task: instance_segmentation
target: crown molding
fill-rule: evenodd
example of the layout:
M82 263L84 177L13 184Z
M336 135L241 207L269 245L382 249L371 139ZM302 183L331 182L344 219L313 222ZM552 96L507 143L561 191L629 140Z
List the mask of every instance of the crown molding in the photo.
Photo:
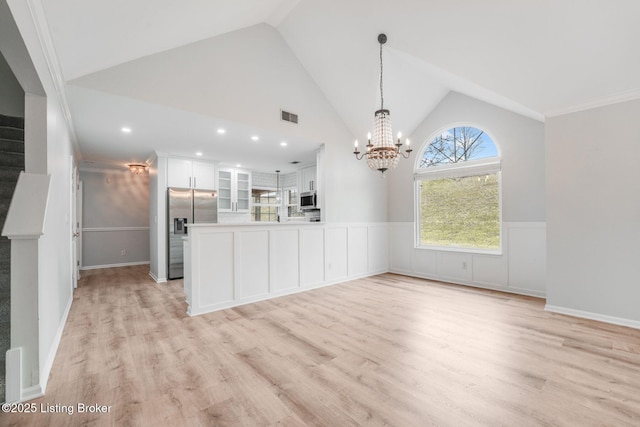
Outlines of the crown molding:
M60 107L62 111L68 133L71 141L75 159L79 161L82 157L70 110L66 88L66 84L58 58L53 40L50 32L41 0L27 0L26 2L33 21L34 25L53 84Z
M544 114L548 118L584 111L592 109L634 100L640 99L640 88L614 94L608 96L595 99L568 107L558 109L550 111Z

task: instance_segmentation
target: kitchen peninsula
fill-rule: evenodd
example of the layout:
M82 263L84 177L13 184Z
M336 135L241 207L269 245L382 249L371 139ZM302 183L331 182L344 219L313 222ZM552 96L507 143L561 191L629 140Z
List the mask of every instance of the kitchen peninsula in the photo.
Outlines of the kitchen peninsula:
M283 223L213 224L192 224L189 228L189 236L184 238L184 288L188 305L188 314L193 316L253 302L312 289L387 271L388 267L387 250L388 229L386 224L335 224L300 222Z

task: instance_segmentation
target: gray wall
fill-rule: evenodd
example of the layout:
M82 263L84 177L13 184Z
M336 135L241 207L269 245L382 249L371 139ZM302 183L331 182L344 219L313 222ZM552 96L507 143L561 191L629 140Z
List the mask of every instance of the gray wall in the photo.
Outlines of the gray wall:
M149 177L145 175L133 175L128 170L96 171L82 170L79 175L83 185L83 251L82 256L83 268L95 268L101 266L123 265L149 262Z
M389 222L410 222L414 220L413 172L417 157L437 132L459 125L466 124L475 126L487 132L499 147L502 159L503 205L503 221L522 222L530 222L545 221L545 165L544 124L452 91L417 128L409 137L415 150L410 160L400 160L397 170L389 173Z
M24 110L25 106L24 97L25 93L16 78L14 74L5 60L4 56L0 52L0 114L17 117L24 117Z
M596 314L634 321L637 328L640 323L638 269L640 254L640 171L637 164L640 153L640 142L636 132L637 121L640 116L640 100L636 100L548 119L546 127L547 179L548 305L560 308L581 311L583 315Z

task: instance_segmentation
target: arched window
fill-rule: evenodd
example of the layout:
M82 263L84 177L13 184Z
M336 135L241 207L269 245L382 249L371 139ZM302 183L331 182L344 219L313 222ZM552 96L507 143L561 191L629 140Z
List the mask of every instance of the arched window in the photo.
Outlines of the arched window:
M474 127L461 126L448 129L435 135L419 156L415 173L417 210L417 242L420 247L454 250L475 250L495 253L501 251L501 167L498 149L492 138L484 131Z

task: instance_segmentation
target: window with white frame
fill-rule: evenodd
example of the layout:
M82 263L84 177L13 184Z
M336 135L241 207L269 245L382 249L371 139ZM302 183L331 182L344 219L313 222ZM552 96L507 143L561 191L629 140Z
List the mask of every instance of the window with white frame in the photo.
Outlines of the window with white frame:
M454 250L474 250L498 253L501 249L501 165L497 147L491 137L482 130L474 127L459 126L451 128L435 136L425 148L418 160L418 167L415 173L416 196L417 242L420 247Z
M253 188L252 191L251 218L252 221L265 222L273 222L277 221L278 207L277 192L273 189L267 189Z
M285 200L287 216L287 219L302 219L305 217L304 212L299 210L299 200L297 187L293 186L284 189Z

